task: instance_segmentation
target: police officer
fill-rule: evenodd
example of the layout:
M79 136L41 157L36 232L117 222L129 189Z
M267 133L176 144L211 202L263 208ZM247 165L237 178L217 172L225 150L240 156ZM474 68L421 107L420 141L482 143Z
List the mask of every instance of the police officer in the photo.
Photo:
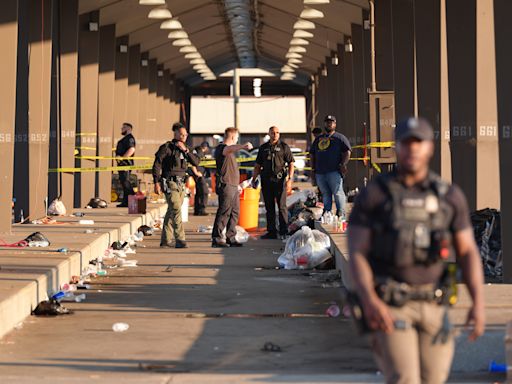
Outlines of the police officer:
M429 169L429 162L434 152L433 131L427 120L411 118L398 124L395 131L397 168L394 172L377 176L357 198L351 214L348 235L350 272L366 325L371 332L374 355L388 383L442 383L448 378L454 348L446 303L453 302L447 273L448 259L455 256L473 301L466 320L474 325L469 337L472 341L484 332L483 273L479 253L475 243L466 200L460 189L443 181Z
M272 126L269 130L270 140L259 147L253 174L253 187L256 187L256 179L261 173L261 181L262 191L266 209L267 229L267 233L261 236L261 239L276 239L278 235L276 227L275 206L277 201L279 216L279 234L283 239L288 231L288 212L286 202L287 190L291 190L294 171L294 158L288 145L280 140L280 133L278 127Z
M170 240L174 231L175 244L175 248L188 248L185 239L185 234L182 223L182 214L181 209L185 194L186 171L189 163L194 166L199 165L199 159L185 143L187 139L188 135L186 128L182 126L174 129L174 139L160 146L155 155L155 159L152 170L155 187L155 193L159 194L163 191L167 200L168 208L164 220L160 246L163 247L171 247Z
M237 128L230 127L225 130L223 143L219 144L215 150L216 170L216 191L219 200L219 204L214 223L212 234L212 247L240 247L244 245L236 241L236 226L238 222L240 203L239 196L240 188L239 184L240 180L240 175L239 166L236 160L236 153L242 149L248 150L252 150L252 143L247 143L243 145L237 144L239 137L239 132Z
M128 158L121 160L117 160L117 166L130 166L134 164L133 160L129 158L134 156L136 144L134 136L132 134L133 125L125 121L121 128L121 133L123 138L118 141L115 153L117 158L118 157ZM128 207L128 195L134 195L135 193L129 179L130 179L131 170L119 171L119 180L123 189L123 199L121 203L116 206L118 207Z
M192 176L194 179L196 187L196 190L194 202L194 216L207 216L206 209L208 202L208 196L209 192L208 185L206 179L206 173L207 171L205 167L200 166L196 167L192 167ZM193 152L198 157L200 161L204 160L210 148L209 144L206 141L200 144L202 145L196 147Z
M347 138L339 132L335 132L336 126L336 116L329 115L324 118L325 126L325 133L317 137L311 146L310 153L312 173L322 194L324 208L324 212L330 212L332 209L332 200L333 194L336 205L336 216L342 217L345 212L345 195L343 187L343 179L346 174L351 152L351 146Z

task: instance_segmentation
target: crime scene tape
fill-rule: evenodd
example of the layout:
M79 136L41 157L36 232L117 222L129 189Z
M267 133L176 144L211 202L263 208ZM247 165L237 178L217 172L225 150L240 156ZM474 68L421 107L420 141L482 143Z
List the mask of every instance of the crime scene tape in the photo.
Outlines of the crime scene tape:
M147 170L152 169L152 164L148 164L144 165L122 166L101 167L77 168L55 168L47 170L51 173L59 172L60 173L72 173L89 172L112 171L117 171L140 170Z
M76 133L76 136L97 136L97 133L95 132L79 132L81 133Z
M126 160L127 158L120 157L106 156L90 156L86 155L84 156L75 156L75 159L99 160ZM155 158L147 157L131 157L128 159L133 160L152 160Z
M79 146L80 147L75 147L75 149L80 150L97 150L97 148L95 147Z

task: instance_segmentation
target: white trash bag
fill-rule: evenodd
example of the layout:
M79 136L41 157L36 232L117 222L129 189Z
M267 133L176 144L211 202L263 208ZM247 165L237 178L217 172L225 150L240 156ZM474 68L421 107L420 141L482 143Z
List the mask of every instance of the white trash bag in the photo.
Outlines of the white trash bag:
M61 216L66 215L66 208L64 204L60 199L59 197L52 201L48 208L47 214L49 215L56 216Z
M236 227L236 231L235 240L239 243L244 243L248 242L249 236L248 232L242 227L237 225Z
M314 268L332 257L330 250L330 238L325 234L317 230L312 230L308 226L304 226L288 239L283 254L279 256L278 263L286 269L309 269Z

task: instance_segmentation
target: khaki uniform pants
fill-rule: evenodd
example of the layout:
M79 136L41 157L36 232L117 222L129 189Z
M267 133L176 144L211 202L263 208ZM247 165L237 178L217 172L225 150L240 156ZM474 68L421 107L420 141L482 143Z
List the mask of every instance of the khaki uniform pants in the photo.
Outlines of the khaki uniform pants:
M447 308L433 302L419 301L411 301L401 308L390 307L395 320L401 320L405 322L405 330L397 329L390 334L382 332L376 332L371 335L372 341L372 348L379 367L385 376L387 383L427 384L444 383L448 377L454 351L453 333L448 318Z
M169 181L168 185L171 193L165 193L166 200L168 205L164 220L161 240L161 244L166 244L170 241L174 234L175 240L185 241L185 234L182 223L182 213L181 208L184 200L185 192L183 187L180 187L175 181Z

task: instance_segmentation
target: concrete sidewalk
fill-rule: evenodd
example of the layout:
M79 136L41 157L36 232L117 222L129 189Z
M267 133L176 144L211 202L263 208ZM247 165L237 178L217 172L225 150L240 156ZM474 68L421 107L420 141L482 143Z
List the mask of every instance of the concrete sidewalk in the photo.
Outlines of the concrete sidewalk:
M365 339L356 336L350 320L340 317L331 319L324 314L331 302L340 302L340 288L322 288L326 273L276 270L278 256L284 244L280 241L251 238L244 248L214 249L210 248L210 235L195 232L198 226L212 224L213 217L192 217L186 225L189 249L159 249L159 236L147 237L130 259L137 259L140 267L109 270L108 276L95 279L84 303L63 303L75 311L75 315L52 318L31 317L0 341L0 379L2 383L118 382L177 383L287 383L382 382ZM460 373L453 377L453 382L489 382L501 378L484 372ZM111 326L117 322L129 323L130 329L123 333L114 333ZM265 352L261 349L267 341L281 347L282 352ZM118 211L113 210L111 215L115 219Z

